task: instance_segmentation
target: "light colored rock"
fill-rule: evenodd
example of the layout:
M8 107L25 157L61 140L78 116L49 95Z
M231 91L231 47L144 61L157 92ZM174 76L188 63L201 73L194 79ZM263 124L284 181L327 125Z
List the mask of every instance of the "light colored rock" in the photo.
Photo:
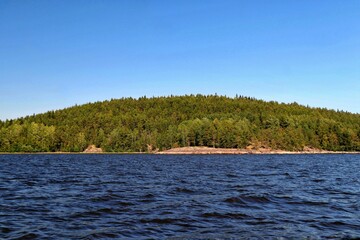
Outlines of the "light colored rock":
M347 153L360 153L358 152L339 152L329 151L308 147L304 147L303 151L289 151L269 148L262 146L255 149L251 146L244 149L224 148L197 147L185 147L175 148L159 152L156 154L331 154L340 153L338 154Z
M87 147L84 151L84 153L101 153L104 151L100 148L98 148L94 145L89 145L88 148Z

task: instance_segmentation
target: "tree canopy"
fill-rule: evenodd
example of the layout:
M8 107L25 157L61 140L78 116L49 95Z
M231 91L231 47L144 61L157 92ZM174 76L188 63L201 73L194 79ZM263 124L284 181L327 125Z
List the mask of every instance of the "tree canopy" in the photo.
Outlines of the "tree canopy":
M212 95L186 95L184 96L125 98L87 104L6 121L0 122L0 152L53 152L57 151L74 152L82 151L88 146L93 144L108 152L144 152L156 149L163 150L175 147L188 146L203 146L229 148L243 148L251 145L255 147L260 146L292 151L302 150L305 146L327 150L340 151L360 151L360 115L342 111L306 107L296 103L286 104L272 101L270 102L242 96L231 97Z

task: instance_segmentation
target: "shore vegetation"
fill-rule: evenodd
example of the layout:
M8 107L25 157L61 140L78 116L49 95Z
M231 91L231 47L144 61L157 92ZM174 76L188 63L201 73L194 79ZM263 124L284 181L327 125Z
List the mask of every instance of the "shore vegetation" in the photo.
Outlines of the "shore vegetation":
M0 152L81 152L93 145L105 152L146 152L163 151L171 148L200 146L215 148L256 149L266 148L276 150L301 151L305 148L310 148L331 151L360 151L360 115L342 111L331 110L323 108L313 108L293 103L288 104L271 101L270 102L242 96L230 97L214 95L187 95L183 96L125 98L87 104L6 121L0 121Z

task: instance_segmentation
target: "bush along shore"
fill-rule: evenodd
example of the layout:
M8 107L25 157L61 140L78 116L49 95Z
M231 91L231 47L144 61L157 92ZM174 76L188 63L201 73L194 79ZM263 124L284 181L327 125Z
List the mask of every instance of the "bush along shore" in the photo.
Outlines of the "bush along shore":
M188 95L184 96L126 98L86 104L68 108L0 122L0 152L96 152L156 152L167 153L186 152L225 153L292 153L302 152L306 153L355 152L360 152L360 115L342 111L338 111L321 108L312 108L294 103L286 104L272 101L268 102L243 96L229 97L213 95Z

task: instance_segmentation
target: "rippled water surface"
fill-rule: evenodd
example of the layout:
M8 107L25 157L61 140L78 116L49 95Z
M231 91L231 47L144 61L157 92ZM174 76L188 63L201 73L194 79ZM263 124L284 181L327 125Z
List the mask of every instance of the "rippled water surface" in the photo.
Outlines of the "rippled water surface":
M124 239L128 238L137 239L191 239L286 238L351 238L360 237L360 155L216 155L194 156L134 155L0 155L0 238L9 239Z

